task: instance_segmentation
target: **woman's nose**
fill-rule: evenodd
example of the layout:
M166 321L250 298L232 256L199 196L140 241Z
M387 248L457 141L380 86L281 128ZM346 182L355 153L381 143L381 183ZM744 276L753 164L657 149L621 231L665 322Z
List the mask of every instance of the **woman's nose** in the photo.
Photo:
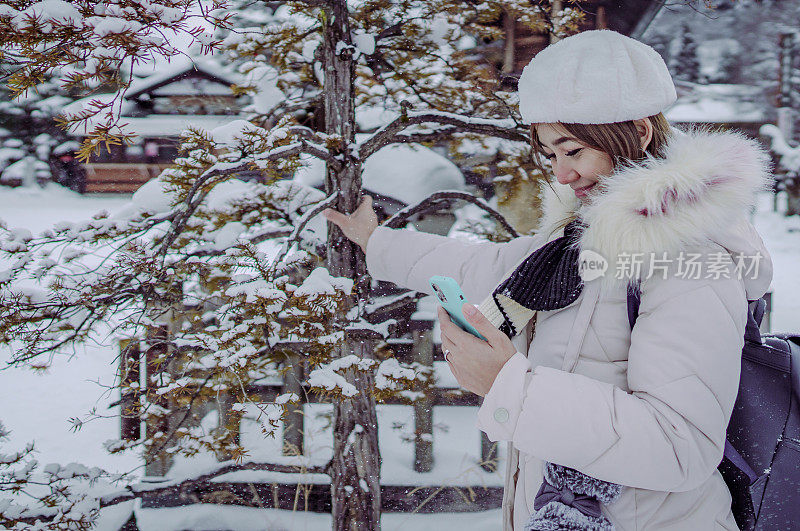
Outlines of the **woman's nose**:
M557 180L560 184L565 185L569 184L580 178L580 175L574 170L570 164L566 163L557 164L554 172Z

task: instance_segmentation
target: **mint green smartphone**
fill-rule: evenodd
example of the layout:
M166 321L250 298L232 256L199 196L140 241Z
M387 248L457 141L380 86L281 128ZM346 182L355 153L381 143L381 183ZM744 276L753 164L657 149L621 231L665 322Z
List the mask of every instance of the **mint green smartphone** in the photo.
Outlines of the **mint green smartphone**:
M432 276L429 281L432 288L443 307L449 315L452 321L464 330L472 334L482 340L487 341L467 320L462 312L462 307L464 303L468 302L462 290L456 281L450 277L442 276Z

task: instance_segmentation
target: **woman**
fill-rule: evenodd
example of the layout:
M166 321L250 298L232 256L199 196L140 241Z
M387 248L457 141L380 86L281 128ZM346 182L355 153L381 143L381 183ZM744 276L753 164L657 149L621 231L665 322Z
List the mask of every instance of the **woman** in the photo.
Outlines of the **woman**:
M440 308L442 347L460 386L484 396L477 423L492 441L509 441L503 514L505 529L736 530L729 491L716 468L722 457L726 430L737 392L748 301L763 296L771 281L771 263L761 240L747 219L756 195L770 180L765 154L756 143L734 133L698 131L683 133L670 128L660 111L675 101L675 89L662 59L651 47L603 29L572 36L546 48L527 65L520 80L520 111L531 127L533 147L540 159L547 159L558 183L545 199L545 214L538 233L503 243L472 244L423 233L378 227L369 197L349 216L328 209L324 215L364 249L371 276L429 294L430 275L455 277L471 301L482 301L477 311L465 304L465 314L488 341L481 341L455 326ZM636 284L641 292L639 318L631 331L627 311L627 289Z

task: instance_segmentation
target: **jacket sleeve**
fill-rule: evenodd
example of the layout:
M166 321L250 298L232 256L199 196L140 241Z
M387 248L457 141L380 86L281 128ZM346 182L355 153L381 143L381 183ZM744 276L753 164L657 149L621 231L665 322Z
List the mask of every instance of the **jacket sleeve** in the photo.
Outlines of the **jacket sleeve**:
M431 276L438 275L449 276L456 280L462 288L468 300L474 304L480 303L498 283L503 275L545 241L542 236L522 236L505 243L484 242L472 243L448 237L403 229L392 229L378 226L369 239L366 248L366 262L369 273L375 279L389 281L404 287L428 294L433 294L428 281Z
M727 424L737 395L747 306L743 285L739 279L695 280L674 278L644 281L639 316L632 332L627 375L629 391L581 375L539 366L532 369L520 353L511 358L498 375L479 412L479 427L493 440L511 440L519 450L548 461L574 468L596 478L628 486L661 491L683 491L695 488L708 479L722 458Z

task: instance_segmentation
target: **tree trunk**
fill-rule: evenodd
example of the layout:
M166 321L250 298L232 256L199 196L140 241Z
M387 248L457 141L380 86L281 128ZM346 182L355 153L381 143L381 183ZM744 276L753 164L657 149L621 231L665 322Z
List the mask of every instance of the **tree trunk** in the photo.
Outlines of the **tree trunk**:
M800 176L794 178L794 176L787 180L785 188L787 196L787 209L785 215L787 216L800 215Z
M350 399L335 401L334 406L334 455L331 463L332 527L338 531L357 531L376 530L380 528L380 457L378 443L375 403L372 393L373 377L363 372L346 375L348 379L356 387L358 394ZM361 199L361 163L352 157L349 147L355 142L354 87L355 73L346 0L331 0L326 10L324 37L324 102L326 134L339 136L342 140L341 153L342 169L337 171L329 165L326 175L326 190L328 194L339 193L336 209L347 214L355 210ZM356 279L354 304L364 300L368 294L369 286L363 254L357 246L345 238L339 229L332 224L328 224L327 255L327 267L331 275ZM354 355L371 359L374 355L371 341L347 336L337 349L336 356Z
M414 471L419 472L429 472L433 469L434 463L433 434L433 408L434 404L433 396L427 395L414 401L415 437L415 450ZM428 320L414 320L409 324L412 331L414 361L427 368L433 373L434 350L433 345L432 332L435 322Z

